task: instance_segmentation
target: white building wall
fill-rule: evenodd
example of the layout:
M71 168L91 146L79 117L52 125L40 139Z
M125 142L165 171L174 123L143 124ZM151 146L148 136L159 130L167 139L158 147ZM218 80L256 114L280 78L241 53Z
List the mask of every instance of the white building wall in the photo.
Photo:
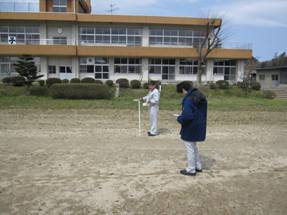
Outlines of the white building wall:
M41 57L40 60L40 75L42 75L44 76L40 79L46 80L48 77L48 64L47 57Z
M143 26L143 33L142 42L142 46L147 47L149 46L149 29L146 25L144 28Z
M73 78L80 78L79 71L79 58L77 57L73 57L72 60L72 66Z
M47 27L46 23L41 23L40 26L40 44L46 44L45 40L47 39Z
M70 57L49 57L47 61L48 62L47 69L49 64L51 66L56 66L56 74L48 74L47 77L50 78L59 78L63 80L63 79L67 79L69 80L76 77L76 71L78 70L75 64L74 62L73 64L73 59ZM60 73L59 69L60 67L61 66L72 67L72 73Z
M214 81L213 69L214 65L214 61L212 60L208 60L207 63L206 77L206 81Z
M66 37L67 39L68 44L70 44L74 41L75 37L73 30L73 25L69 23L60 23L56 22L58 23L49 23L47 26L47 38L52 41L53 37Z
M143 58L142 61L142 81L143 81L147 82L149 79L149 59L147 58Z
M236 78L236 82L242 82L244 78L244 72L245 64L243 60L238 60L237 63L237 71Z

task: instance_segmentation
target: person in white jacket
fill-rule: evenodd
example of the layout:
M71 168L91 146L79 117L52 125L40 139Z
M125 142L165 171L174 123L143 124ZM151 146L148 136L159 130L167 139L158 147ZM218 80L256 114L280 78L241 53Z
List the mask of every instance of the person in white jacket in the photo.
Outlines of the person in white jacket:
M148 136L154 136L158 135L158 130L157 125L159 108L160 94L159 90L156 87L156 82L154 81L150 81L148 84L149 91L148 95L142 98L143 102L144 100L148 106L149 113L150 127L149 131L148 132Z

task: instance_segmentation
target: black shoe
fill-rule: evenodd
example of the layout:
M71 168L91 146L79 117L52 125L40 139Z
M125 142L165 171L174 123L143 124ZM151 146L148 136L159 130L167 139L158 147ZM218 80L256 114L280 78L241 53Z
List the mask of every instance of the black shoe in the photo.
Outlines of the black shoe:
M196 169L196 172L200 173L204 170L201 169Z
M194 173L187 172L184 168L183 170L180 170L180 174L188 176L196 176L196 172Z
M149 132L148 135L149 136L156 136L156 135Z

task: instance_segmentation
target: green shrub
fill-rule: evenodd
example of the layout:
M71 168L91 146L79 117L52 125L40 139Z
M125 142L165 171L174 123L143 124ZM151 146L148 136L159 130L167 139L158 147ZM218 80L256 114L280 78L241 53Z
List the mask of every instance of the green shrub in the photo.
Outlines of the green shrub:
M0 97L3 96L26 96L27 94L27 88L23 86L24 87L17 87L8 85L0 84Z
M26 81L26 79L24 77L20 76L13 76L15 77L10 77L10 84L14 85L12 86L20 87L25 85Z
M47 88L48 87L50 87L54 84L62 83L62 81L58 78L48 78L46 81Z
M56 84L51 87L50 92L50 93L53 98L68 99L110 99L112 96L110 89L107 85L89 84L68 84L70 85L64 84Z
M129 88L129 81L126 79L119 79L115 82L118 84L119 84L120 88Z
M69 80L68 79L64 79L63 78L62 83L68 84L69 82Z
M102 85L104 83L100 80L95 80L95 82L93 83L100 84Z
M111 80L107 80L105 83L107 86L112 87L114 86L114 82Z
M6 85L10 85L11 83L11 78L10 77L6 77L2 79L2 83L4 83Z
M49 96L49 91L47 87L43 86L31 86L29 90L29 94L33 96Z
M274 99L276 96L275 92L267 90L263 91L263 98L270 99Z
M258 91L261 89L261 86L259 82L251 82L251 89Z
M86 77L87 78L83 78L81 81L81 83L95 83L95 79L94 78Z
M210 84L209 82L209 88L212 89L217 89L217 85L215 83L211 82Z
M45 80L39 80L38 82L40 86L44 86L45 84Z
M248 84L245 83L247 82L242 81L244 82L237 82L236 86L242 89L247 89L248 88Z
M80 83L82 81L78 78L74 78L70 80L70 83Z
M148 83L143 83L143 87L144 89L148 89Z
M229 82L224 80L220 80L216 82L216 86L217 85L219 89L229 89Z
M141 87L141 82L138 80L132 80L130 83L131 88L134 89L140 89Z

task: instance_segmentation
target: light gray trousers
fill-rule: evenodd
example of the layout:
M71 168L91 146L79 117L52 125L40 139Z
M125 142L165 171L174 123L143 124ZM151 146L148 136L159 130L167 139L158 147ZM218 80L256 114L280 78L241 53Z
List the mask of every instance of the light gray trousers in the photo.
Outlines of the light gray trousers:
M187 161L188 165L186 169L187 172L191 173L195 173L197 168L198 169L201 170L202 168L202 166L198 150L197 143L195 142L190 142L182 140L185 146L187 155Z
M154 135L157 135L158 133L157 123L158 119L159 106L157 105L150 105L149 108L149 115L150 127L149 132Z

